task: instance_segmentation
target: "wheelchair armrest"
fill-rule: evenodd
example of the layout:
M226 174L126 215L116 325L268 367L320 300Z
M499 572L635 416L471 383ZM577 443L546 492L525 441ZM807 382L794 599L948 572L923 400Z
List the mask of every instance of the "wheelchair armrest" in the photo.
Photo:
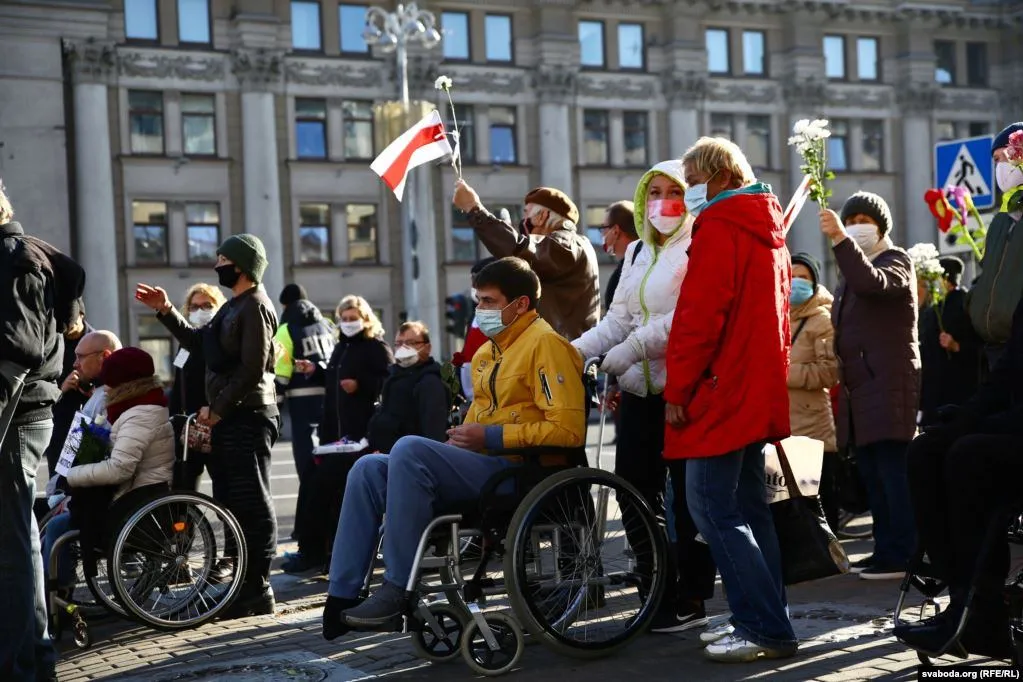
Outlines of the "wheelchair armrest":
M585 446L573 447L536 446L532 447L509 448L487 451L490 456L513 457L520 457L525 464L540 464L543 457L552 458L556 457L561 458L570 466L586 466L587 460Z

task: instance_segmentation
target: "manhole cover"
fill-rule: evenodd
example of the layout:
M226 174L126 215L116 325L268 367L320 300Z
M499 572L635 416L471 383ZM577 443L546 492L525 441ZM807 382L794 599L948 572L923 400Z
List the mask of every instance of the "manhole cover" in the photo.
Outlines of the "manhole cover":
M156 682L175 682L191 680L201 680L209 682L220 680L235 682L269 682L320 682L326 678L327 674L324 670L311 666L286 663L267 663L263 664L244 664L208 667L181 673L168 677L162 678Z

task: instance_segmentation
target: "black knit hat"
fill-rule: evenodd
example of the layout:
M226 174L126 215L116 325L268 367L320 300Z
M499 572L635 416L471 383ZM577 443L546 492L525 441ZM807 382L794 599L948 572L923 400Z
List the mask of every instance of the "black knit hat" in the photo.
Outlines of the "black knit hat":
M960 285L965 266L964 262L960 258L949 256L940 258L939 262L943 269L945 279L956 286Z
M279 302L283 305L287 306L300 300L308 299L306 290L301 285L294 283L288 283L282 290L279 297Z
M1023 122L1016 122L1005 127L993 140L991 150L992 155L999 149L1003 148L1008 146L1010 134L1023 129Z
M804 266L811 271L812 284L816 287L820 284L821 268L819 261L815 257L808 253L804 252L800 252L793 255L791 258L793 265L799 264Z
M861 191L854 194L848 198L842 208L840 217L843 223L851 216L859 214L870 217L881 230L882 235L886 235L892 230L892 221L889 207L883 198L873 193Z
M218 248L216 253L223 256L233 262L241 272L247 275L255 283L260 283L268 265L268 260L264 246L259 237L246 233L229 236Z

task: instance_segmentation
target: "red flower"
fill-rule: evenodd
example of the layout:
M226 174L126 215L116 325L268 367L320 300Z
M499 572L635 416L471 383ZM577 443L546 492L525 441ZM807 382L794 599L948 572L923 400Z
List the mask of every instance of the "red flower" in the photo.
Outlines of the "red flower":
M951 228L954 222L958 218L956 212L950 204L944 191L940 189L930 189L925 192L924 199L933 215L938 219L938 229L943 233L947 233Z
M1015 131L1008 137L1008 145L1005 150L1006 158L1017 165L1023 164L1023 131Z

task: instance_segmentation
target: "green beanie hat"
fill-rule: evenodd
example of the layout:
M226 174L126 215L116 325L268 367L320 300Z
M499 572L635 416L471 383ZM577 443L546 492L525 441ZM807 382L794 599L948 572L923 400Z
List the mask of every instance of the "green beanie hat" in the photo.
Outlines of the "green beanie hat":
M261 282L264 273L269 264L263 244L259 238L250 234L244 233L228 237L217 250L217 254L221 255L230 260L255 283Z

